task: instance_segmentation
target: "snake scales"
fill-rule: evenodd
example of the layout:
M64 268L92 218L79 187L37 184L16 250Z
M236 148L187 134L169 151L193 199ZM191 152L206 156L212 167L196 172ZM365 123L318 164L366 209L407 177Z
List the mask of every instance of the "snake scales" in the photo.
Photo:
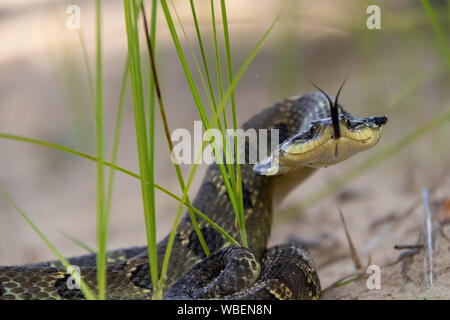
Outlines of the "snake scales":
M341 161L376 144L381 137L381 129L387 119L383 117L357 118L346 111L322 91L291 98L277 104L254 116L243 125L243 129L279 129L279 146L268 158L256 164L241 164L243 197L249 249L231 246L223 236L198 216L198 224L212 254L206 258L188 215L183 218L178 228L168 269L164 299L203 299L212 298L235 299L317 299L320 295L320 283L308 252L304 249L295 245L287 244L266 249L272 223L272 209L275 203L319 167L324 167ZM69 289L67 284L70 276L57 260L31 265L0 267L0 299L84 299L82 292L75 288ZM109 252L107 270L107 299L149 299L153 295L146 247L136 247ZM211 164L207 171L193 205L208 216L237 240L234 213L217 165ZM95 254L67 259L70 263L81 267L81 276L92 289L96 288ZM168 240L168 236L159 243L157 249L160 270ZM259 145L246 144L246 155Z

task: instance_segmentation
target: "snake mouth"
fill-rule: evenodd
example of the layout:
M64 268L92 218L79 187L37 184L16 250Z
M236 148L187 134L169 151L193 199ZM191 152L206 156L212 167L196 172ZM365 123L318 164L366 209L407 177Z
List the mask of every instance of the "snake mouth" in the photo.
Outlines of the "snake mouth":
M315 145L314 148L307 151L298 151L300 152L291 151L288 149L284 152L290 156L306 156L311 153L317 152L317 150L319 150L324 147L324 145L331 141L333 141L329 139ZM371 141L374 137L372 136L363 138L359 138L351 135L344 135L339 138L340 139L346 139L354 143L358 143L365 144ZM335 146L335 156L338 152L336 151L338 148L338 144L335 140L334 144Z

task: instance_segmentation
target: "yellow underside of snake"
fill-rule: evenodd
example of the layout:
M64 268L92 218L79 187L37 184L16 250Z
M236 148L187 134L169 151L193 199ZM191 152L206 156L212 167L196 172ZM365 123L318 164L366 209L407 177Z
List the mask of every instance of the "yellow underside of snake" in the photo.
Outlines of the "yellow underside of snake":
M188 214L183 218L178 227L168 267L164 299L316 299L320 297L320 283L309 255L305 249L292 244L286 244L267 249L266 246L270 235L273 208L286 194L318 168L328 166L342 161L375 145L381 137L381 130L387 119L382 117L358 118L350 114L323 92L315 92L291 98L275 105L254 116L243 125L243 129L277 129L279 134L278 148L255 164L248 163L241 165L242 187L246 228L249 248L235 247L215 229L197 215L199 227L212 254L206 258ZM30 265L0 267L0 299L84 299L83 295L65 269L56 261ZM152 299L152 288L146 246L108 252L107 272L107 299ZM218 167L214 164L209 167L193 204L198 209L214 221L233 237L238 238L235 225L235 215ZM79 267L84 280L95 293L97 280L95 254L68 259L71 264ZM157 250L159 269L161 267L168 240L167 236L158 245ZM258 148L259 143L246 143L244 151L246 155Z

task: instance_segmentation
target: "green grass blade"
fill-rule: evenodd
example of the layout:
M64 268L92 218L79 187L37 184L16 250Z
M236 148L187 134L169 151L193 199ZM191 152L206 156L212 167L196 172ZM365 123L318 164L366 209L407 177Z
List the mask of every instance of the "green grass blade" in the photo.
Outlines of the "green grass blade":
M226 161L228 169L225 169L224 165L217 161L218 167L220 171L226 186L227 192L229 196L232 203L233 208L239 209L238 204L236 197L237 192L236 189L236 183L235 178L233 174L226 174L235 171L235 170L231 162L231 151L228 142L226 134L226 120L225 123L225 127L221 127L220 118L218 120L218 127L222 134L222 144L225 149L225 154L227 161ZM177 17L188 45L195 64L209 100L211 101L208 94L208 90L198 63L191 45L180 19L175 6L173 5L173 1L171 1L174 11ZM221 160L220 156L221 152L218 147L215 141L212 141L212 143L217 160ZM218 108L211 104L211 108L214 114ZM242 219L238 218L242 215L239 215L237 220L242 221ZM243 209L243 201L242 203L242 211Z
M176 8L172 0L171 2L172 6L183 32L185 39L187 43L195 64L199 74L200 78L205 89L205 92L211 104L211 107L213 114L217 112L217 107L210 96L197 59L191 45L176 9ZM226 134L227 124L225 114L224 115L224 126L222 126L221 122L219 117L217 124L218 129L222 132L222 144L225 149L225 154L227 161L228 172L233 172L234 169L231 163L231 151L229 148L228 140L226 138ZM234 175L230 175L227 179L230 178L231 186L233 189L233 194L230 194L230 197L235 197L235 182ZM198 31L199 43L202 43L201 37ZM196 20L195 10L193 7L192 11ZM215 149L217 154L221 151L216 148ZM223 172L225 171L222 166ZM206 60L203 62L206 63ZM225 109L222 110L225 112ZM205 68L207 69L207 65Z
M222 170L222 179L230 179L231 189L227 187L227 192L231 200L232 198L233 207L235 211L236 218L238 222L238 226L241 226L241 216L243 216L240 211L240 207L238 206L239 200L237 199L239 192L236 181L235 174L235 168L233 164L239 162L238 153L234 149L235 158L232 159L230 146L228 138L224 138L223 142L223 146L225 153L228 175L225 175L225 170ZM216 64L216 69L221 99L223 99L223 85L221 71L220 55L218 47L217 33L215 19L215 12L214 1L212 0L210 3L213 32L215 58ZM223 126L222 133L223 137L227 137L228 121L225 107L223 108L222 113L224 125ZM241 243L246 246L246 242L245 231L243 238L241 232ZM226 51L230 52L229 42L225 42ZM223 21L223 25L227 28L227 21ZM234 99L234 95L232 90L231 98ZM224 33L228 33L228 28ZM226 14L223 18L227 19ZM231 81L229 77L229 85ZM220 117L218 122L220 125ZM230 57L228 54L226 58Z
M220 105L215 113L211 122L204 119L204 111L193 81L183 53L181 47L180 43L173 24L166 2L163 0L161 2L173 40L189 85L198 110L203 123L206 129L210 129L210 123L216 126L219 119L219 115L223 110L234 88L260 49L265 39L270 33L278 19L274 21L270 28L266 32L246 60L244 64L240 69L230 85L222 100ZM233 192L228 180L225 178L224 183L230 196L230 200L236 213L238 211L237 204L233 196ZM218 165L219 169L223 177L227 177L227 174L223 166Z
M222 18L224 38L226 53L227 63L228 79L229 85L233 81L233 77L231 57L230 42L229 35L228 22L225 1L221 0L221 6ZM233 121L234 131L237 127L236 116L236 110L235 101L234 90L232 90L230 96L233 117Z
M129 69L128 64L129 60L127 55L122 80L120 93L115 125L114 134L113 146L110 163L114 165L116 164L120 135L122 125L124 106L125 97L127 88L127 81L129 74ZM115 173L114 167L110 167L109 174L105 204L105 224L104 226L106 235L108 232L108 223L111 211L112 197L113 188Z
M244 214L243 199L242 186L240 165L237 138L238 137L234 136L234 146L236 161L236 171L233 167L233 180L235 187L236 197L238 198L239 206L237 214L238 221L239 227L241 233L241 237L244 247L248 247L247 238L245 228L245 219ZM229 85L233 80L233 76L231 55L228 22L225 1L221 0L221 5L223 28L225 46L226 50L227 66ZM234 90L232 90L230 96L232 110L233 128L235 132L237 128L236 106L235 101ZM237 177L235 182L234 175L235 170Z
M89 58L87 52L86 45L82 31L81 27L78 31L79 40L81 45L82 52L87 74L89 90L90 90L91 97L94 101L95 94L95 90L94 87L92 74L89 62ZM95 100L94 103L95 105Z
M97 162L97 158L94 156L66 147L60 145L45 141L31 138L22 136L4 133L0 133L0 138L6 139L28 143L37 145L49 148L58 150L79 156L80 157ZM141 177L138 174L126 169L108 162L104 160L104 165L108 166L116 170L138 179Z
M220 115L231 96L232 92L235 88L245 73L249 66L256 56L260 50L264 42L271 32L280 18L277 18L266 31L257 43L236 74L224 94L218 107L217 112L212 118L209 122L212 126L216 126Z
M81 241L70 235L62 231L59 231L62 235L71 241L85 251L90 254L94 254L96 253L94 249L93 249L89 246Z
M185 39L192 57L197 70L201 81L204 88L205 93L210 104L213 114L217 108L215 100L213 98L214 93L211 94L208 88L210 86L210 82L207 78L208 83L208 87L202 73L201 69L193 49L184 27L181 21L181 19L172 0L170 0L171 4L176 16L183 33ZM207 61L202 58L204 65ZM221 124L219 120L218 126L221 128ZM202 42L201 38L198 39L199 43ZM193 13L195 16L195 9L193 9ZM207 70L207 65L204 69ZM208 77L208 72L207 75Z
M200 99L187 63L171 17L166 1L162 0L161 3L172 38L174 44L190 88L200 116L205 129L207 130L211 127L206 117L202 103ZM238 212L238 208L233 189L228 180L228 176L224 167L219 165L218 167L221 172L225 186L226 186L234 211ZM245 70L256 54L259 50L263 42L270 32L278 19L272 24L272 25L259 42L246 61L240 71ZM222 112L225 105L224 101L227 101L232 93L230 89L235 87L230 85L229 89L222 100L220 107L219 105L218 111L214 116L214 125L217 125L218 117L217 118L218 113ZM244 72L238 72L236 79L231 80L231 84L238 82L242 76ZM217 148L213 146L213 148L217 150ZM233 175L230 179L234 179ZM214 144L214 141L210 141Z
M0 193L15 209L24 219L47 246L57 258L66 269L66 270L70 270L68 269L70 265L68 261L64 258L56 248L45 236L39 229L25 213L19 207L9 196L1 187L0 189ZM95 300L96 298L95 296L86 284L78 274L74 272L70 274L74 279L77 278L79 279L81 284L80 288L83 293L87 299L91 300Z
M185 57L172 19L166 0L160 0L161 4L172 39L185 75L187 81L195 103L203 124L205 128L208 128L209 126L206 114L204 110L203 105L193 79L192 75L190 71Z
M140 57L139 42L137 26L137 19L133 19L133 15L141 8L133 2L133 8L129 0L124 0L124 6L127 36L128 52L130 59L130 73L135 119L136 134L138 150L139 167L141 174L141 187L144 211L148 250L149 263L151 274L151 279L154 291L159 292L158 283L158 271L156 245L155 203L154 190L154 186L153 163L150 163L149 148L149 144L147 138L146 119L145 114Z
M439 23L439 21L429 1L427 0L420 0L421 4L427 15L431 23L435 33L439 47L443 54L445 58L449 68L450 68L450 46L447 41L444 33Z
M180 43L169 9L165 0L162 0L161 3L166 19L172 38L175 47L186 78L195 102L196 106L204 127L207 130L211 128L209 123L202 103L191 73L189 68ZM221 172L222 176L226 176L226 173L223 167L219 165L219 169ZM224 179L224 183L226 184L227 190L230 190L228 179ZM234 208L235 204L232 197L230 197ZM213 148L217 151L217 146ZM216 142L212 141L213 145ZM216 152L216 158L218 155ZM232 193L228 193L232 196Z
M106 296L106 241L105 224L106 226L104 211L104 152L103 129L103 94L102 71L102 53L101 30L101 0L96 0L95 4L96 6L96 84L95 107L96 129L97 163L97 245L98 249L97 260L97 267L98 295L99 299L104 300Z
M14 135L0 133L0 138L3 138L18 141L25 142L47 147L52 148L76 155L83 158L96 162L97 160L95 157L75 150L58 145L43 141ZM171 197L179 202L181 202L186 206L201 216L205 216L203 213L194 207L189 203L171 192L167 189L155 183L154 185L157 189ZM142 178L138 174L113 164L105 161L104 164L109 167L135 178L140 180ZM192 171L185 189L189 190L189 187L191 184L193 176ZM227 234L224 234L225 238L232 239L232 237Z
M78 156L92 161L97 162L97 158L91 155L69 148L48 142L44 141L21 136L15 135L10 134L0 133L0 138L12 140L29 143L50 148L73 154ZM174 194L167 189L155 183L154 185L157 189L173 198L178 201L183 203L198 214L204 217L204 214L202 213L187 202L185 202L179 197ZM109 162L105 161L104 165L140 180L141 176L138 174ZM194 175L195 171L191 171L187 186L186 187L187 191L188 191ZM227 235L226 238L231 238L231 236Z
M183 190L183 194L178 207L176 214L169 237L161 269L160 282L161 287L164 287L166 279L167 270L169 263L176 233L181 216L181 213L183 208L183 204L186 203L187 194L192 182L202 153L200 152L197 156L189 175L188 180L184 189ZM223 230L223 234L225 238L232 238L231 242L237 242ZM202 150L206 146L206 142L203 142L202 146Z
M151 44L155 51L155 57L156 55L156 33L157 11L157 0L152 0L151 16L150 27L150 34ZM149 110L154 110L156 101L156 92L155 83L150 69L149 76ZM152 122L153 124L155 120L154 117L154 112L149 112L149 128ZM152 136L149 140L149 144L154 144Z
M217 109L217 105L213 87L211 79L205 52L202 39L195 8L194 1L190 0L191 10L193 18L197 36L197 38L201 54L203 65L205 72L207 80L209 91L209 95L210 95L213 108L215 111Z
M155 83L156 95L160 109L160 112L163 124L164 130L168 144L170 153L172 153L173 149L173 144L171 138L166 116L165 111L164 105L160 88L156 69L156 65L147 26L145 14L145 10L142 10L143 14L144 26L146 33L147 44L150 57L151 66L154 83ZM189 212L193 226L195 230L205 254L208 256L210 253L206 243L202 235L197 222L195 216L189 208ZM185 184L181 172L179 165L175 162L173 162L176 173L182 192L185 190ZM190 203L188 196L186 200Z
M217 77L220 95L220 96L223 101L223 92L224 94L223 88L220 59L219 54L217 35L215 16L215 13L214 0L211 0L210 3L211 11L212 25L213 33L214 45L215 57L216 67ZM227 127L227 121L226 112L224 108L223 112L224 126Z

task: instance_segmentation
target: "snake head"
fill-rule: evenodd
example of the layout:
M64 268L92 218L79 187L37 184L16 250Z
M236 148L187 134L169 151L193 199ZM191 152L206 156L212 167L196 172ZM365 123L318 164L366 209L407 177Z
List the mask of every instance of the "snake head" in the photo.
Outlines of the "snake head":
M339 132L339 137L336 138L336 122L331 117L312 121L308 129L289 138L279 145L269 157L255 164L253 171L259 175L281 175L302 167L326 167L343 161L354 155L372 147L380 140L383 126L387 123L387 117L383 116L377 117L357 118L347 113L338 114Z

